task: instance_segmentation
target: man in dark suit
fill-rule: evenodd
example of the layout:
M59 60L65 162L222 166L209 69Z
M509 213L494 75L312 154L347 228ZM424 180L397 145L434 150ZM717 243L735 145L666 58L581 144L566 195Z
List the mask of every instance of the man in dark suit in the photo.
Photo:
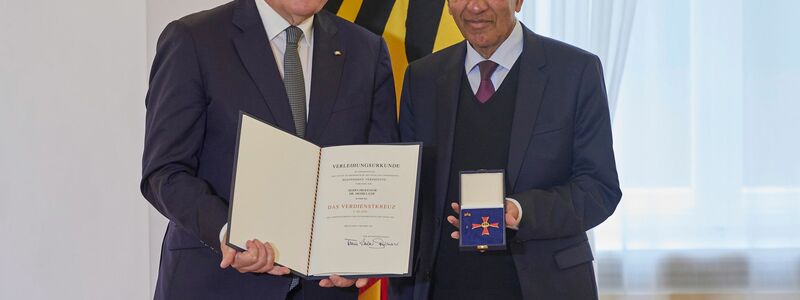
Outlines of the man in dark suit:
M152 69L146 103L146 130L141 187L142 194L155 208L170 220L164 240L156 295L156 299L356 299L357 293L353 281L336 276L318 282L300 280L283 267L274 265L274 254L268 241L252 241L245 252L238 253L220 242L222 229L226 222L237 135L239 112L243 111L322 146L350 144L397 142L395 95L388 52L382 38L321 9L326 0L237 0L216 8L187 16L169 24L160 38Z
M466 41L411 63L406 72L401 102L400 123L401 141L423 141L423 165L414 278L390 279L390 299L594 299L598 297L592 263L593 259L586 231L602 222L613 213L621 197L613 153L609 112L600 61L595 55L566 44L534 34L515 19L514 14L520 10L523 0L448 0L449 9ZM458 172L478 169L506 169L506 198L507 250L482 253L458 251Z

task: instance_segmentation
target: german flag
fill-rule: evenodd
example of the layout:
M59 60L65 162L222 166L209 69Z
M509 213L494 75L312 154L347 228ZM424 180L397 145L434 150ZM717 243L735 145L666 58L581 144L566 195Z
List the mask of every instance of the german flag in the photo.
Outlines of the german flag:
M391 58L398 102L399 102L405 70L409 63L424 56L460 42L463 38L450 14L446 0L329 0L325 6L326 9L383 37L386 41ZM387 300L387 281L384 277L380 279L371 279L366 287L359 289L359 300Z
M329 0L325 6L326 9L383 37L386 41L392 62L395 85L399 106L399 101L405 69L409 63L424 56L460 42L463 38L450 14L445 0ZM384 298L366 298L370 299L386 299Z

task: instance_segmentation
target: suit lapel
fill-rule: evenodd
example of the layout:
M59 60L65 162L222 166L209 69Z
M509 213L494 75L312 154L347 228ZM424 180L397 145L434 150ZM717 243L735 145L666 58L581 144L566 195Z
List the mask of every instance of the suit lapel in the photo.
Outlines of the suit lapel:
M437 201L436 207L437 211L436 216L441 216L450 199L446 199L449 177L451 165L457 108L459 97L460 86L464 72L464 61L466 54L466 42L461 42L457 47L453 49L453 53L446 62L442 76L437 79L436 86L436 106L437 112L436 127L438 150L437 150L436 181L436 189L435 193Z
M508 181L511 193L516 192L515 187L530 140L537 117L540 105L543 99L543 92L547 83L547 75L541 68L545 65L546 59L544 51L536 35L523 25L523 51L520 57L520 69L515 108L513 117L507 169Z
M306 138L313 141L319 141L330 118L332 110L337 99L340 81L347 51L342 47L341 42L337 37L337 28L326 11L316 14L314 22L314 47L309 106L309 113ZM339 51L340 55L334 55L334 51Z
M291 132L295 131L291 110L286 92L265 30L254 1L239 1L234 12L234 24L241 29L242 33L233 40L236 49L244 66L256 85L270 111L277 126Z

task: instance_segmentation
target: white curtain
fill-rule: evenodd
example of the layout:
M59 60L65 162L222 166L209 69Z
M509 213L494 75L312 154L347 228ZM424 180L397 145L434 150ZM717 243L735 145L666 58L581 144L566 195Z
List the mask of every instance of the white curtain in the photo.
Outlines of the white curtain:
M604 63L609 96L614 114L613 125L617 163L624 195L620 206L613 216L595 230L595 244L600 291L606 299L680 299L687 295L707 299L800 299L800 161L796 158L800 146L798 118L800 107L795 86L800 80L800 30L796 23L800 2L789 0L648 0L635 3L635 13L615 13L620 1L554 1L526 1L521 19L540 33L578 45L599 55ZM628 24L624 40L591 28L595 25L605 28Z

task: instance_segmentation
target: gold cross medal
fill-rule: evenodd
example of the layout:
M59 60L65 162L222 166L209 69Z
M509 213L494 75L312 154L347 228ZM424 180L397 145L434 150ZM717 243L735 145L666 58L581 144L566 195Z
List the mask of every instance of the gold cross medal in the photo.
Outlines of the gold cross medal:
M460 176L460 202L461 207L460 216L460 250L465 251L475 251L484 252L490 250L503 250L506 246L504 196L504 170L479 170L477 171L461 171Z

